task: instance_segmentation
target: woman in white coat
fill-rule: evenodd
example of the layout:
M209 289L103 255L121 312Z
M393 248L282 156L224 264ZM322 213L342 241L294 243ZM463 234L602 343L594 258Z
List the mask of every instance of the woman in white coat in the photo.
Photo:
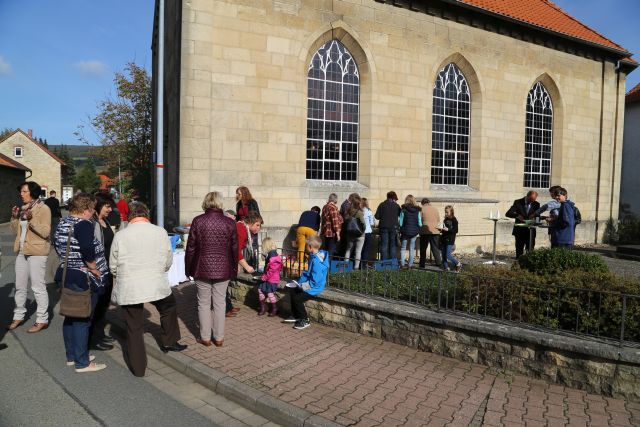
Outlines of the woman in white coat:
M115 282L112 299L123 308L127 331L127 349L130 369L135 376L144 376L147 362L144 340L144 311L143 304L148 302L154 305L160 314L162 331L161 342L163 351L183 351L187 346L179 343L180 333L177 317L176 301L169 284L166 272L170 269L172 262L172 251L168 236L164 229L150 223L148 208L142 203L136 202L130 204L128 228L116 233L111 247L109 267L115 278Z

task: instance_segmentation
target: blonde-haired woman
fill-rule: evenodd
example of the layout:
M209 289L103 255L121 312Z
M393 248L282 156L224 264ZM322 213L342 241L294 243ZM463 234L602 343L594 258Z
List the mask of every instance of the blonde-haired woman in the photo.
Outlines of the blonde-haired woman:
M223 346L225 314L225 297L229 280L237 275L238 253L238 240L235 221L227 217L223 211L222 194L218 192L210 192L205 196L202 206L204 213L194 218L192 222L187 243L185 262L186 274L195 278L197 288L198 308L198 315L200 326L200 336L196 341L205 346Z
M443 262L443 269L449 272L450 268L449 263L452 263L455 267L455 272L460 272L462 265L452 254L455 243L456 234L458 233L458 222L455 216L453 206L447 205L445 208L445 216L441 233L442 256Z

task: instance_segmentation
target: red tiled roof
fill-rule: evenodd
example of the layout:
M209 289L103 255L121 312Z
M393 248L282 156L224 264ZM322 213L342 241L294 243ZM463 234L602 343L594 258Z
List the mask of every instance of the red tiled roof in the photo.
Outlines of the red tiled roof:
M625 103L629 103L636 102L640 101L640 83L637 85L626 94L625 99Z
M0 140L0 144L1 143L9 138L18 132L22 133L23 135L31 141L37 146L57 161L62 165L66 164L58 157L52 153L52 152L32 138L29 137L29 135L20 129L16 129L13 133L9 134L4 138Z
M628 52L625 48L608 39L594 30L583 24L549 0L456 0L456 1L488 11L555 32L620 51ZM606 7L603 2L602 8Z
M15 169L23 170L25 171L29 171L30 169L18 162L0 153L0 166L3 166Z

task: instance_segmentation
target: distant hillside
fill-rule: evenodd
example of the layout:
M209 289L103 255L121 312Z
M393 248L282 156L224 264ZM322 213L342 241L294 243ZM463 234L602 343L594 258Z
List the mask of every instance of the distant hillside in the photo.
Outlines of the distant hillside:
M65 145L70 155L74 162L74 166L78 169L86 162L89 157L93 158L97 171L104 167L105 161L98 154L100 146L92 146L81 144L79 145ZM61 145L49 145L49 150L55 153L56 150L60 149Z

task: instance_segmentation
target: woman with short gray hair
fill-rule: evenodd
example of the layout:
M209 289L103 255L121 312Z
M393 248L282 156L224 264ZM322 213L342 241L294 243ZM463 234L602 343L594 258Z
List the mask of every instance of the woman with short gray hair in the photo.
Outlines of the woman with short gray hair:
M225 315L225 297L229 280L237 275L238 253L238 239L235 221L224 214L221 193L217 192L210 192L205 197L202 205L204 213L194 218L191 225L186 249L185 264L186 275L194 277L197 287L198 313L200 332L197 342L207 347L213 344L219 347L223 345Z

